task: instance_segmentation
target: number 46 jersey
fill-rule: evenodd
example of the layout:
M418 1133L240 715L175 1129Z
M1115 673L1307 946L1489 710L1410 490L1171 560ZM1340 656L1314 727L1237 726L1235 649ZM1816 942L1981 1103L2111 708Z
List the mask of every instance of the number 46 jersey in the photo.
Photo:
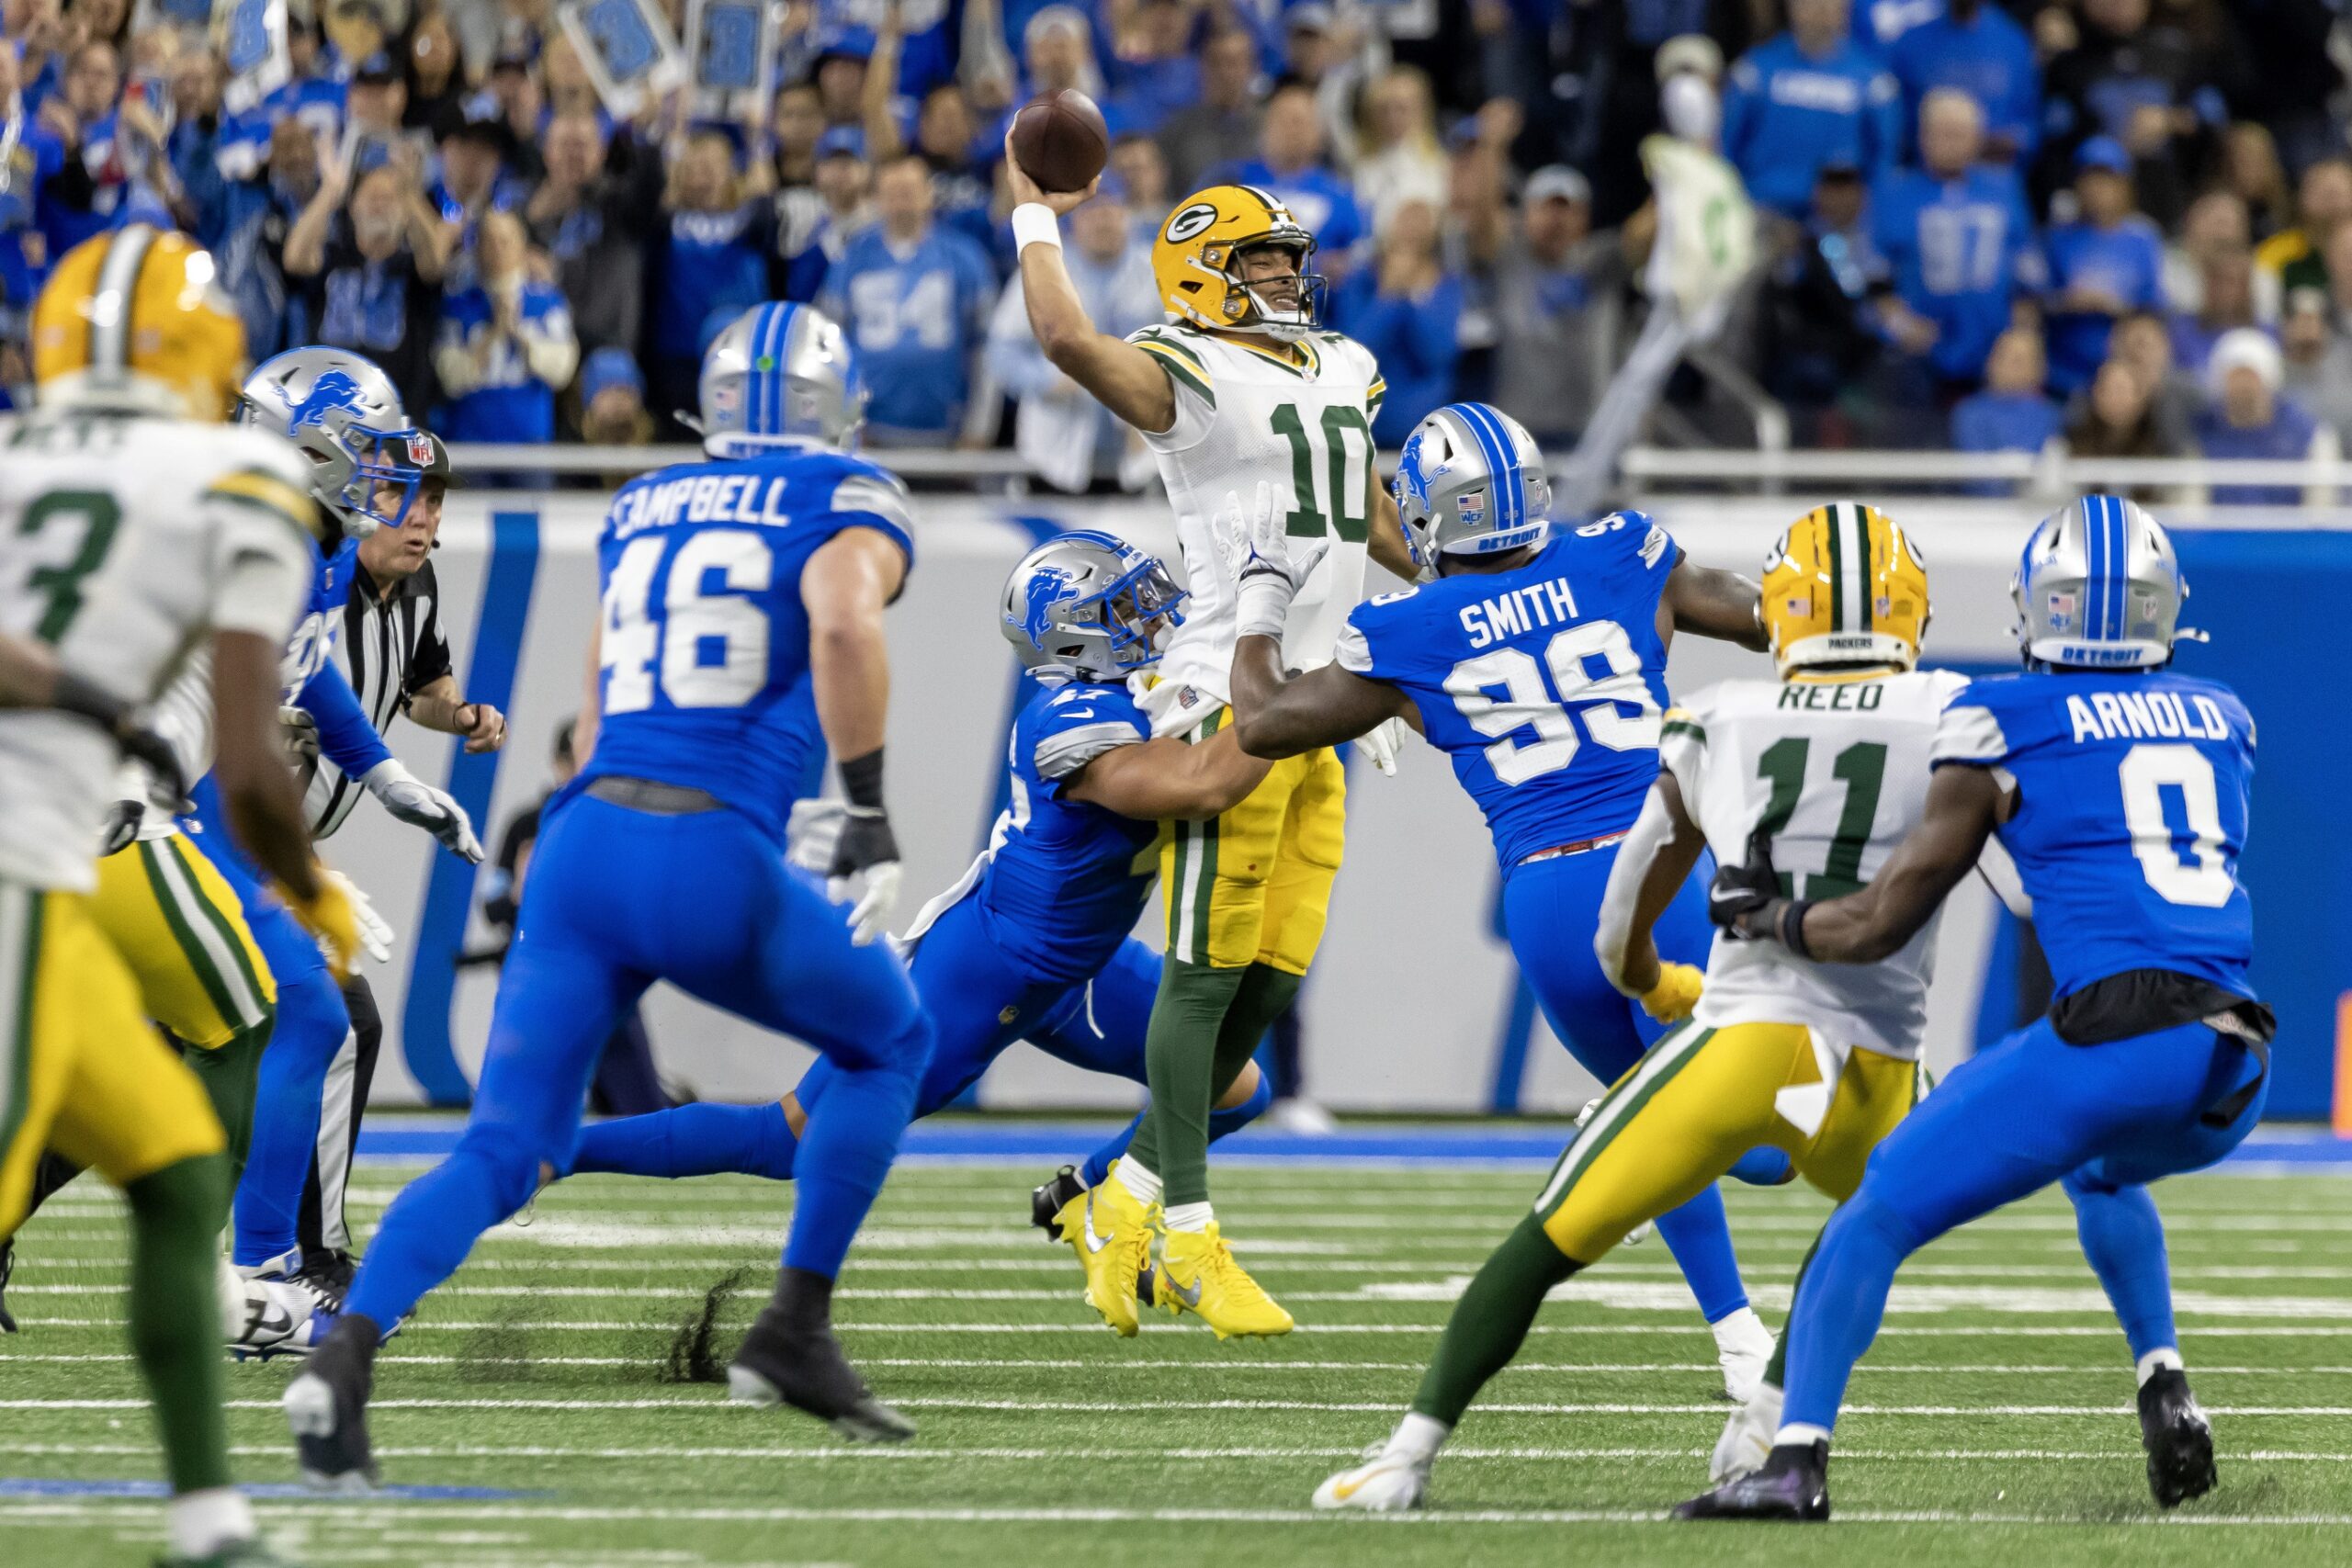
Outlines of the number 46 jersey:
M808 619L801 596L801 574L814 551L850 527L874 527L912 559L911 525L904 485L876 464L819 448L787 448L754 457L674 466L632 480L614 497L598 545L602 610L599 730L581 781L616 774L704 790L782 839L792 801L813 793L825 752L810 676Z
M1965 678L1946 671L1918 671L1872 678L1726 682L1703 691L1666 714L1659 756L1719 862L1745 863L1752 833L1766 830L1784 896L1814 899L1839 897L1866 886L1923 814L1940 717ZM1798 957L1775 942L1715 939L1696 1017L1704 1028L1748 1022L1804 1023L1838 1050L1859 1046L1898 1058L1916 1059L1924 1032L1938 920L1933 919L1900 950L1880 964L1819 964Z

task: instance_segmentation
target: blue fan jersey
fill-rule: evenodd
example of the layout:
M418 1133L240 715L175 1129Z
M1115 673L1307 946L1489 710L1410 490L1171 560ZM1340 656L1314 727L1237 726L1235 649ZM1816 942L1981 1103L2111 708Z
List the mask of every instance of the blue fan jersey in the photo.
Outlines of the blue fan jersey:
M982 910L995 927L999 944L1040 980L1080 982L1095 976L1125 940L1142 912L1157 871L1159 823L1133 819L1065 795L1066 784L1088 763L1113 749L1150 739L1151 723L1123 685L1077 682L1043 693L1023 708L1013 724L1008 760L1011 803L995 826L978 888Z
M2016 816L1997 831L2035 905L2035 923L2060 998L2102 978L2132 969L2159 968L2200 977L2238 995L2254 995L2246 975L2253 950L2251 906L2236 868L2248 827L2255 725L2237 695L2222 684L2168 671L2143 673L2024 673L1973 681L1948 706L1935 743L1934 762L1995 765L2014 777L2020 794Z
M1430 743L1447 752L1458 778L1486 816L1505 874L1532 852L1623 831L1631 825L1657 773L1666 649L1656 627L1660 596L1680 553L1665 531L1644 513L1625 511L1555 536L1532 561L1506 572L1455 574L1358 605L1338 640L1337 660L1350 672L1397 686L1412 697Z
M819 773L825 750L810 678L808 621L801 598L800 575L813 552L848 528L876 528L912 558L911 524L903 484L875 464L824 449L809 447L672 467L634 479L615 495L598 543L602 614L599 731L580 782L604 775L631 776L703 789L782 840L791 804Z

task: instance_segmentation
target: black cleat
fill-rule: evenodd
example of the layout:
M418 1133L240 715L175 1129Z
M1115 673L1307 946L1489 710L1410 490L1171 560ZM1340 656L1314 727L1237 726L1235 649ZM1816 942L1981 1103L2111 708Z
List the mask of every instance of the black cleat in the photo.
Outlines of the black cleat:
M1056 1218L1062 1209L1087 1190L1084 1183L1079 1179L1075 1167L1066 1165L1060 1168L1051 1179L1032 1190L1032 1224L1046 1233L1049 1241L1063 1241Z
M2138 1409L2151 1491L2159 1506L2168 1509L2210 1492L2216 1483L2216 1465L2210 1425L2197 1404L2181 1369L2159 1369L2138 1388Z
M305 1254L300 1270L291 1278L320 1299L328 1311L340 1314L345 1297L356 1277L357 1262L348 1252L339 1248L330 1248Z
M1776 1445L1762 1468L1674 1507L1672 1517L1679 1519L1748 1519L1795 1522L1822 1522L1831 1517L1826 1486L1827 1442L1819 1440L1808 1446Z
M365 1317L342 1316L281 1397L281 1404L297 1442L300 1470L307 1483L321 1490L362 1496L371 1492L379 1479L366 1423L366 1404L372 1391L372 1366L379 1342L378 1329Z
M13 1273L14 1262L13 1241L0 1241L0 1333L13 1335L19 1332L18 1325L6 1309L5 1302L5 1290Z
M913 1437L916 1428L905 1416L876 1398L844 1355L831 1327L823 1325L793 1326L772 1305L753 1323L728 1371L730 1400L763 1406L788 1404L827 1423L837 1435L852 1442L899 1442Z

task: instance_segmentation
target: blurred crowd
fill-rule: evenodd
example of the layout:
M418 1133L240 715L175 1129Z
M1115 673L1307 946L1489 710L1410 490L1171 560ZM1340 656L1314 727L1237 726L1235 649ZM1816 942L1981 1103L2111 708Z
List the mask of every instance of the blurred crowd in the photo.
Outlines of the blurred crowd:
M1390 388L1375 434L1392 447L1427 411L1455 396L1490 397L1555 445L1580 433L1641 323L1640 271L1654 228L1639 152L1673 77L1699 76L1719 102L1719 144L1766 219L1765 253L1713 352L1789 410L1800 442L2120 455L2297 456L2333 449L2352 420L2352 181L2338 0L794 0L783 8L773 91L727 98L684 87L616 116L548 0L295 0L288 80L246 107L186 0L0 0L0 388L25 383L24 319L47 264L88 234L132 220L179 225L214 251L256 357L318 340L379 358L418 414L453 441L637 443L679 437L703 346L748 304L772 297L820 302L843 322L867 369L874 445L1014 446L1057 487L1141 487L1150 464L1034 346L1025 327L999 170L1007 116L1035 93L1074 86L1102 104L1114 142L1101 194L1068 223L1069 265L1098 325L1121 334L1160 318L1148 260L1155 227L1178 196L1221 178L1268 186L1319 236L1328 321L1374 350ZM1668 387L1703 432L1713 390L1688 373Z

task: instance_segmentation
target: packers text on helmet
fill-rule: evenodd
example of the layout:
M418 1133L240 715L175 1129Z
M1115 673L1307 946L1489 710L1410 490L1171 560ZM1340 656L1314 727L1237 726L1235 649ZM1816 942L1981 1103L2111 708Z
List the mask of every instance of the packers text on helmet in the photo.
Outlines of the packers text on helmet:
M1760 613L1779 671L1784 677L1798 670L1883 666L1908 669L1915 665L1929 615L1927 573L1916 546L1892 520L1874 507L1851 501L1817 506L1789 525L1764 563Z

